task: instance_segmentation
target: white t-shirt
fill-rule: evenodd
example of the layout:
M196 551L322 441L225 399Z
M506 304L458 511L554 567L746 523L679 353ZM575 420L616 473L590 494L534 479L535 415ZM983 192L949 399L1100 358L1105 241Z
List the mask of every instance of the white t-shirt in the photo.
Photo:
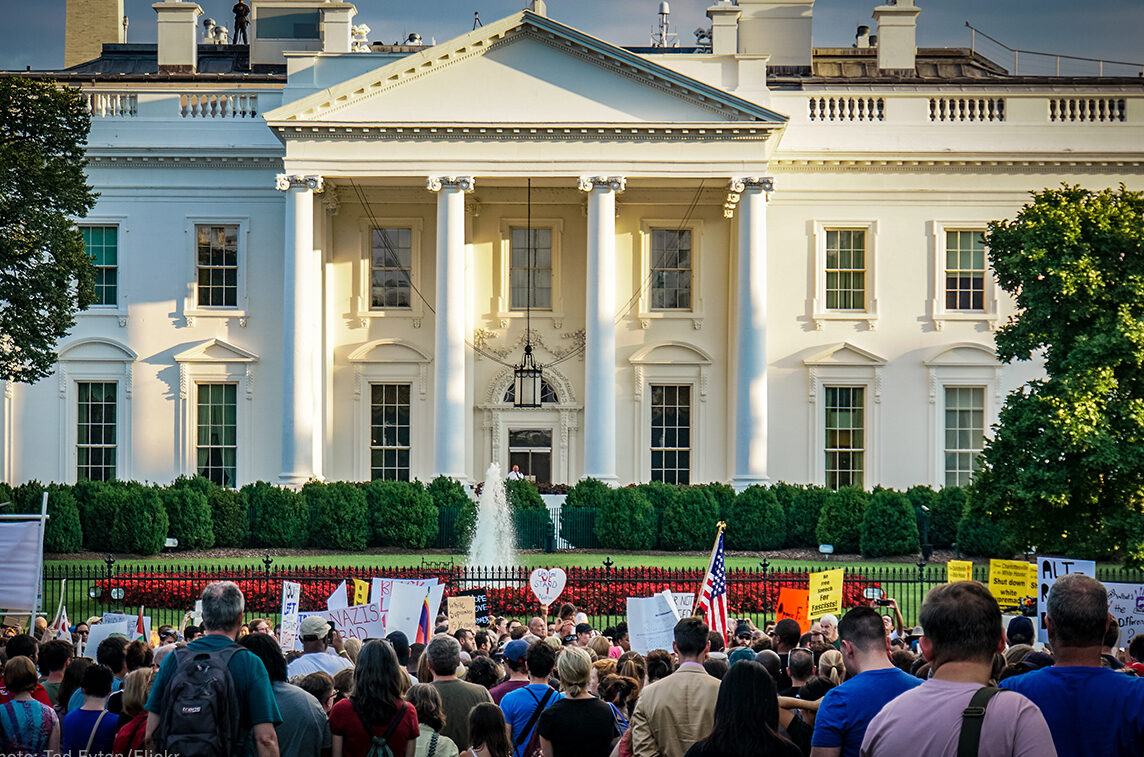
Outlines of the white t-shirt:
M352 663L347 659L339 655L325 652L315 652L302 655L289 663L287 667L288 678L307 675L314 672L326 672L332 676L343 669L352 667Z

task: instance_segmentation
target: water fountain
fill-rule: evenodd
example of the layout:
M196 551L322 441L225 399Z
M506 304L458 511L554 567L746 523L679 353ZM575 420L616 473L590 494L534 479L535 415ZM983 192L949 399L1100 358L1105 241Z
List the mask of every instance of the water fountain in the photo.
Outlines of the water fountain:
M467 566L492 567L505 567L515 565L515 535L511 512L508 502L499 464L493 461L487 471L478 507L476 526L467 561Z

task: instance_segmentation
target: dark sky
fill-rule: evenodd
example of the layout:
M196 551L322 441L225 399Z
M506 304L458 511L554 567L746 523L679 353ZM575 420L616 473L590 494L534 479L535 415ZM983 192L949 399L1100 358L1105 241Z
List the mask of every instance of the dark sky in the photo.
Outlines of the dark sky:
M919 21L918 43L923 46L969 46L969 30L963 25L967 21L1011 47L1052 53L1144 63L1144 0L919 0L922 11ZM415 30L425 39L441 42L471 29L474 10L487 23L519 10L526 0L357 0L357 22L371 26L371 41L395 42ZM65 0L0 0L8 31L0 45L0 70L57 68L63 65ZM658 0L548 0L549 16L613 43L624 45L645 45L657 18ZM850 46L857 24L872 24L870 16L876 0L816 0L815 9L814 44L821 46ZM708 23L703 11L714 0L671 0L671 19L683 46L694 44L693 30ZM149 0L125 0L125 10L130 20L128 40L134 43L155 41L155 13ZM204 12L229 27L233 27L232 0L201 0ZM990 45L981 50L1008 66L1011 56ZM1029 69L1027 73L1051 73L1051 63L1043 62L1043 71ZM1086 73L1077 69L1061 73Z

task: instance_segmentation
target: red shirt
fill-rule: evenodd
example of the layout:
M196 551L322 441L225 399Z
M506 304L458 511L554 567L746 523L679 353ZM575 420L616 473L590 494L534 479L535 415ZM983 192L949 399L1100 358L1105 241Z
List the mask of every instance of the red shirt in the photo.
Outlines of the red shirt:
M49 707L53 707L49 696L42 684L37 683L35 688L32 692L32 698L37 701ZM0 678L0 705L9 702L11 698L2 678Z
M344 757L365 757L371 746L372 736L383 737L392 724L393 720L372 728L372 734L368 734L348 698L334 704L329 715L329 723L332 735L340 735L344 738L343 749ZM420 733L416 711L412 704L403 701L404 713L400 722L388 740L388 744L395 757L403 757L406 753L407 744L418 737Z

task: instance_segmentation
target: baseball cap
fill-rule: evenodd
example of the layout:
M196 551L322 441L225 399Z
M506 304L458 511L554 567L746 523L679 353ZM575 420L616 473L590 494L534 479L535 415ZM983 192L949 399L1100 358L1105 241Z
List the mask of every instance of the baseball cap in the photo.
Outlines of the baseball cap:
M1007 638L1010 645L1021 643L1032 643L1034 636L1034 628L1032 622L1028 617L1020 616L1011 619L1007 628Z
M410 657L410 650L407 636L401 631L393 631L384 638L390 643L394 650L400 665L404 666L408 665Z
M735 637L745 636L749 637L752 636L752 631L749 624L744 621L739 621L736 626L735 633Z
M299 637L315 636L320 637L324 637L332 627L331 622L320 616L315 615L308 617L301 621L298 633Z
M575 630L576 634L585 633L589 633L593 630L590 624L582 622L576 625Z
M513 662L520 662L525 656L529 648L529 643L523 640L514 640L509 642L499 656Z

